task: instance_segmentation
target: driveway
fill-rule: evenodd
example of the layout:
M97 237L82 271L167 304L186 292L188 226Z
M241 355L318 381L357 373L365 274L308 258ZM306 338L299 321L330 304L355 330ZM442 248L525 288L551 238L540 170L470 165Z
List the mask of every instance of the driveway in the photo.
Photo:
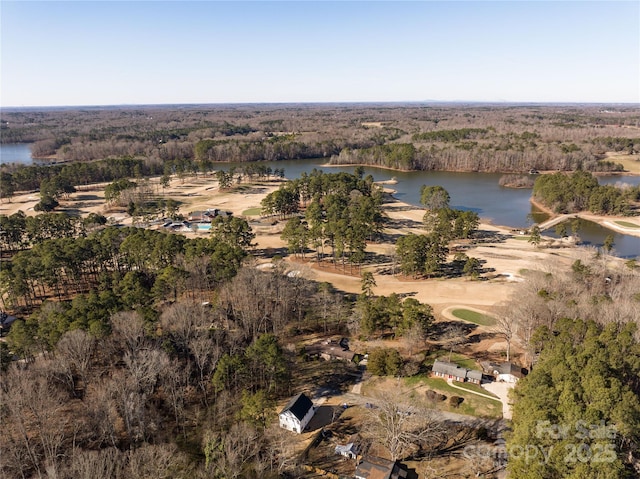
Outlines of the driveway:
M480 386L499 397L503 405L503 419L511 419L512 415L511 404L508 397L508 392L516 385L513 383L502 382L494 381L496 382L484 383Z

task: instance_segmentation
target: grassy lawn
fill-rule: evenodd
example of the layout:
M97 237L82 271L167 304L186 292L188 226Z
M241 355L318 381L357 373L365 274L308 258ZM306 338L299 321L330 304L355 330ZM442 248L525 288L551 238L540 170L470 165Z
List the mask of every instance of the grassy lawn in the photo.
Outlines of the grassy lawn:
M466 309L454 309L452 312L453 316L458 318L478 325L485 326L491 326L495 324L495 319L487 315Z
M524 241L529 241L530 237L531 236L523 235L519 235L517 236L513 236L513 239Z
M615 223L623 227L628 228L640 228L640 226L636 224L624 221L620 221L616 220Z
M261 208L259 207L254 207L243 211L242 214L244 216L257 216L261 214Z
M449 385L444 379L421 376L416 376L404 379L405 385L412 387L414 395L416 398L424 397L424 390L431 389L447 396L447 400L432 405L434 408L439 410L456 413L484 417L502 417L502 404L498 399L494 400L478 396L472 393L466 393ZM465 399L458 407L451 407L448 399L452 396L458 396ZM485 390L483 394L487 394Z
M362 395L375 397L376 393L381 391L400 390L406 398L431 409L480 417L502 417L502 404L498 399L494 400L478 396L470 392L468 393L450 386L444 379L429 377L425 375L417 375L399 380L380 377L375 377L362 384ZM427 389L433 390L448 397L445 401L435 403L427 400L425 394ZM451 406L448 399L452 396L463 397L463 402L457 407Z
M484 389L480 386L476 384L470 383L464 383L456 381L452 382L457 386L462 388L482 394L494 397L497 399L499 399L496 395Z
M452 353L451 356L450 362L457 364L462 367L469 369L477 369L476 361L472 358L458 353ZM425 362L432 365L436 358L438 359L449 362L449 351L442 349L436 349L438 350L430 351L429 353L425 358Z
M640 173L640 161L638 161L639 157L638 155L609 155L606 159L623 165L624 169L632 173Z

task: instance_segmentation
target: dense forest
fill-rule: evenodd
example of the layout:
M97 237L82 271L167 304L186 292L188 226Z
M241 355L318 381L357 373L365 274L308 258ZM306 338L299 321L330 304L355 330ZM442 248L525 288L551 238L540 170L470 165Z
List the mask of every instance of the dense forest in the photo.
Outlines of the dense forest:
M507 450L511 451L509 469L516 478L558 477L585 478L630 478L638 475L638 446L640 438L640 335L637 325L637 314L640 298L640 279L635 262L631 261L624 270L609 268L606 257L585 255L585 260L576 260L569 271L560 271L550 266L547 271L531 272L505 309L509 313L501 324L502 333L523 345L532 372L516 386L512 434L508 436Z
M24 110L2 110L2 143L31 142L35 158L53 156L59 161L87 161L128 156L143 159L150 164L193 160L199 169L201 163L228 161L256 161L324 157L337 164L365 164L409 170L425 170L526 172L531 169L556 170L618 171L621 167L605 159L605 151L634 153L640 151L640 116L635 108L568 105L525 105L521 106L434 104L347 104L343 105L244 105L210 106L203 105Z

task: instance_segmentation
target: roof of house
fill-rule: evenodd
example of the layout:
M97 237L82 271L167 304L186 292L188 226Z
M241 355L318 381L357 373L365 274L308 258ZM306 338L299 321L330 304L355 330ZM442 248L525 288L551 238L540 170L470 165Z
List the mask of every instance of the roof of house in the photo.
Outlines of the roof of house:
M456 377L472 379L482 381L482 372L480 371L467 369L453 363L442 361L436 359L432 368L433 372Z
M9 315L5 312L0 312L0 329L6 329L8 330L10 328L11 324L17 320L16 316Z
M466 376L466 377L470 379L474 379L480 381L482 380L482 373L481 371L473 370L468 370Z
M519 378L523 378L524 376L523 372L521 367L513 363L509 362L506 362L494 365L495 367L495 371L498 374L510 374L514 376Z
M349 444L343 445L339 444L335 446L335 453L343 455L347 453L357 454L358 450L358 446L355 443L351 442Z
M381 479L402 478L406 477L407 472L398 467L397 462L373 456L365 456L362 461L357 465L355 476L370 479Z
M291 399L283 409L280 414L290 411L297 419L302 420L308 412L313 406L312 401L303 393L301 393Z
M433 365L432 370L434 372L450 375L458 377L466 377L467 369L453 363L442 361L436 359Z

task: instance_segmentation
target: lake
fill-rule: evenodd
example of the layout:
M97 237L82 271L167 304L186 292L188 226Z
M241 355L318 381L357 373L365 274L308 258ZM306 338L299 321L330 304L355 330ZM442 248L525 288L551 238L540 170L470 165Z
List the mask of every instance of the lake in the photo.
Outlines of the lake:
M504 188L499 185L499 180L502 174L490 173L466 173L422 171L402 172L370 167L365 167L365 175L371 174L376 181L396 179L398 183L385 186L395 190L394 197L408 204L420 206L420 187L424 185L433 186L440 185L450 193L452 208L475 211L484 221L513 228L528 228L535 222L541 222L548 218L546 214L539 211L530 203L531 189L522 189ZM615 252L619 257L634 258L640 255L640 237L617 233L592 222L584 221L579 231L583 243L595 246L602 246L607 235L613 235ZM315 167L327 173L336 172L354 173L355 166L326 167L323 159L268 162L260 163L273 168L284 168L286 177L290 179L298 178L303 172L310 173ZM633 185L640 185L640 176L599 177L600 184L614 184L620 181ZM219 168L228 169L234 166L241 167L243 163L224 163ZM552 236L552 231L548 231L544 233Z
M0 164L5 163L19 163L29 165L33 164L34 161L31 155L30 144L0 144Z
M531 190L506 188L499 186L499 180L502 175L494 173L467 173L420 171L412 172L402 172L370 167L365 167L365 175L370 174L378 181L396 179L397 183L386 187L395 190L394 196L405 203L420 206L420 189L422 185L433 186L440 185L449 192L451 199L451 206L458 209L475 211L484 221L499 225L515 228L527 228L535 222L544 221L548 216L535 209L529 201ZM607 235L613 234L615 243L614 247L619 257L636 257L640 255L640 238L617 233L590 222L584 222L579 234L584 241L594 245L602 245ZM298 178L304 172L309 173L315 168L328 172L354 172L354 166L325 167L326 159L319 158L308 160L294 160L260 163L271 168L284 168L286 177L290 179ZM0 144L0 163L16 162L26 164L33 164L29 144ZM634 186L640 184L640 176L609 176L598 178L601 184L627 183ZM243 163L223 163L218 167L227 169L233 166L242 167Z

